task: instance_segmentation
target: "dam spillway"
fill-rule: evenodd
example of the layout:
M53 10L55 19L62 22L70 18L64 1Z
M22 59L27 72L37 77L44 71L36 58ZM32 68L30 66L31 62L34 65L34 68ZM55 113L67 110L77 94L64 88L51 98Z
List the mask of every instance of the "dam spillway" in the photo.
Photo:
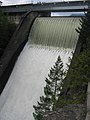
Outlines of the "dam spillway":
M59 18L39 17L40 18L36 18L36 19L32 26L30 33L28 37L28 41L25 46L18 59L13 70L7 83L0 97L0 120L34 120L32 113L33 113L33 105L37 105L37 101L39 101L39 97L43 95L44 94L43 92L45 84L45 79L49 73L49 69L53 66L56 61L57 57L60 55L64 65L68 62L68 58L72 55L70 54L75 51L76 46L78 38L78 34L75 29L79 26L79 19L81 18L73 17L63 17Z

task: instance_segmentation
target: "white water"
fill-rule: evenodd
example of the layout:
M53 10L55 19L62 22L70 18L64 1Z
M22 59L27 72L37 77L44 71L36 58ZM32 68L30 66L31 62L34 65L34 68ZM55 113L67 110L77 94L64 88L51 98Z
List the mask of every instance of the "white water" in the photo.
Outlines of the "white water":
M68 60L68 55L69 57L71 52L70 50L64 51L58 50L54 48L52 49L44 47L34 47L27 44L26 45L24 49L19 57L12 73L0 99L0 120L34 120L32 113L33 113L33 105L36 105L39 100L39 97L43 95L43 90L45 85L45 81L44 81L47 76L49 72L49 70L54 64L59 54L62 58L65 64Z
M46 19L41 23L45 24L45 28L39 22L45 18L39 20L37 19L36 21L32 28L31 33L33 33L29 36L29 40L28 42L25 46L18 59L12 72L7 84L6 85L3 92L0 97L0 120L34 120L33 116L32 112L33 114L34 108L33 110L33 105L37 105L37 100L38 102L41 95L42 97L45 84L45 78L48 76L49 70L54 64L56 61L58 56L60 55L62 60L64 64L68 62L68 57L72 56L71 55L71 52L74 51L76 46L78 35L75 30L73 32L73 28L74 30L78 24L78 19L77 21L72 19L68 20L65 20L64 24L62 19L53 19L57 22L54 22L53 21L54 25L58 26L59 24L59 28L57 27L51 27L53 24L50 23L50 28L48 25ZM63 32L61 33L59 34L60 31L57 30L62 29L61 30L63 29ZM66 28L68 27L64 27L68 25L69 26L67 30ZM71 31L72 29L72 32L69 32L69 30ZM67 39L67 35L68 37L70 39ZM69 20L70 26L68 23ZM44 32L45 34L45 35L43 34ZM62 33L63 33L63 35L61 35ZM55 34L56 36L56 38L55 38ZM60 35L62 36L60 37L59 35ZM58 35L58 39L56 39L57 38ZM65 37L65 38L62 37L66 36ZM74 35L74 39L73 37ZM32 40L33 38L33 42ZM49 43L49 47L48 45Z

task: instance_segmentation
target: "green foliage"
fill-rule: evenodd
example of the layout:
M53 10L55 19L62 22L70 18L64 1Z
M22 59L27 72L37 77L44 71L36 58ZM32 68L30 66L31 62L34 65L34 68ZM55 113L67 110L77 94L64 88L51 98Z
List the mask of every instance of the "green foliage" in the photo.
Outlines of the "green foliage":
M79 40L81 41L82 45L82 50L87 48L87 44L88 46L87 41L87 40L90 36L90 6L89 9L87 13L85 13L85 17L82 17L80 21L81 23L81 29L80 26L77 30L78 33L80 33Z
M57 102L59 98L62 87L63 81L64 78L66 73L65 73L63 68L63 64L61 60L60 56L59 56L53 67L53 68L50 69L50 73L48 74L48 78L46 78L45 83L46 81L46 86L44 88L44 93L45 95L41 97L40 98L40 103L39 101L37 106L33 106L35 110L35 113L33 113L34 118L36 119L34 120L42 120L44 114L49 111L53 111L56 110Z
M64 97L60 96L59 101L58 100L57 104L59 108L63 108L63 106L70 104L81 104L85 103L87 95L86 93L81 94L83 93L79 94L75 95L77 94L75 94L72 96L66 99Z
M70 69L69 73L68 74L68 79L72 80L71 81L70 84L73 88L73 83L75 87L75 84L77 86L81 84L83 85L88 84L86 83L90 81L89 79L90 77L90 61L89 63L90 59L90 50L85 50L78 55L79 56L74 57L73 61L72 66Z
M8 17L4 15L3 12L0 11L0 58L1 56L3 53L3 52L7 45L16 27L17 26L13 23L10 23L7 18Z
M64 82L63 91L62 93L61 91L61 95L59 99L58 106L62 107L67 104L79 104L84 103L86 102L87 92L87 83L90 82L90 61L89 63L90 59L90 50L86 50L84 51L77 56L75 56L72 62L72 66L71 64L69 71L67 75L67 77Z

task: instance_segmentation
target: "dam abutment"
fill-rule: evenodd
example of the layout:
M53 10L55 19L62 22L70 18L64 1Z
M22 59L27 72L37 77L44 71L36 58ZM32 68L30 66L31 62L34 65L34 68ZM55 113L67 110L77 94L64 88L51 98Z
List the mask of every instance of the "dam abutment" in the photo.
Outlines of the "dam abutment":
M17 59L19 55L26 43L28 39L28 35L33 23L36 18L36 17L41 16L47 16L47 15L46 11L45 13L37 12L29 12L25 14L22 19L17 28L10 41L0 61L0 94L1 94L7 82L12 70ZM48 16L50 15L49 13Z

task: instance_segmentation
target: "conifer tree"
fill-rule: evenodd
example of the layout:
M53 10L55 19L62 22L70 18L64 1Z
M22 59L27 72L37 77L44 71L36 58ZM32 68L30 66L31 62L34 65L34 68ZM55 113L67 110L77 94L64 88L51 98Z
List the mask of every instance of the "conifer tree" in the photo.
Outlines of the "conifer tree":
M46 86L44 88L44 96L40 97L40 103L39 101L37 106L33 106L35 110L35 114L34 112L33 115L35 119L36 120L42 120L44 114L49 111L53 111L56 110L56 104L58 100L62 87L64 76L65 78L65 73L63 68L63 64L61 60L60 56L58 56L57 61L56 61L54 66L50 69L50 73L48 74L48 78L46 78L45 83L46 81Z
M88 2L89 4L88 10L86 14L85 12L85 17L82 17L80 21L81 27L80 29L80 26L77 30L78 33L80 33L80 35L79 39L82 44L82 50L87 48L88 44L88 42L87 41L90 36L90 2Z

